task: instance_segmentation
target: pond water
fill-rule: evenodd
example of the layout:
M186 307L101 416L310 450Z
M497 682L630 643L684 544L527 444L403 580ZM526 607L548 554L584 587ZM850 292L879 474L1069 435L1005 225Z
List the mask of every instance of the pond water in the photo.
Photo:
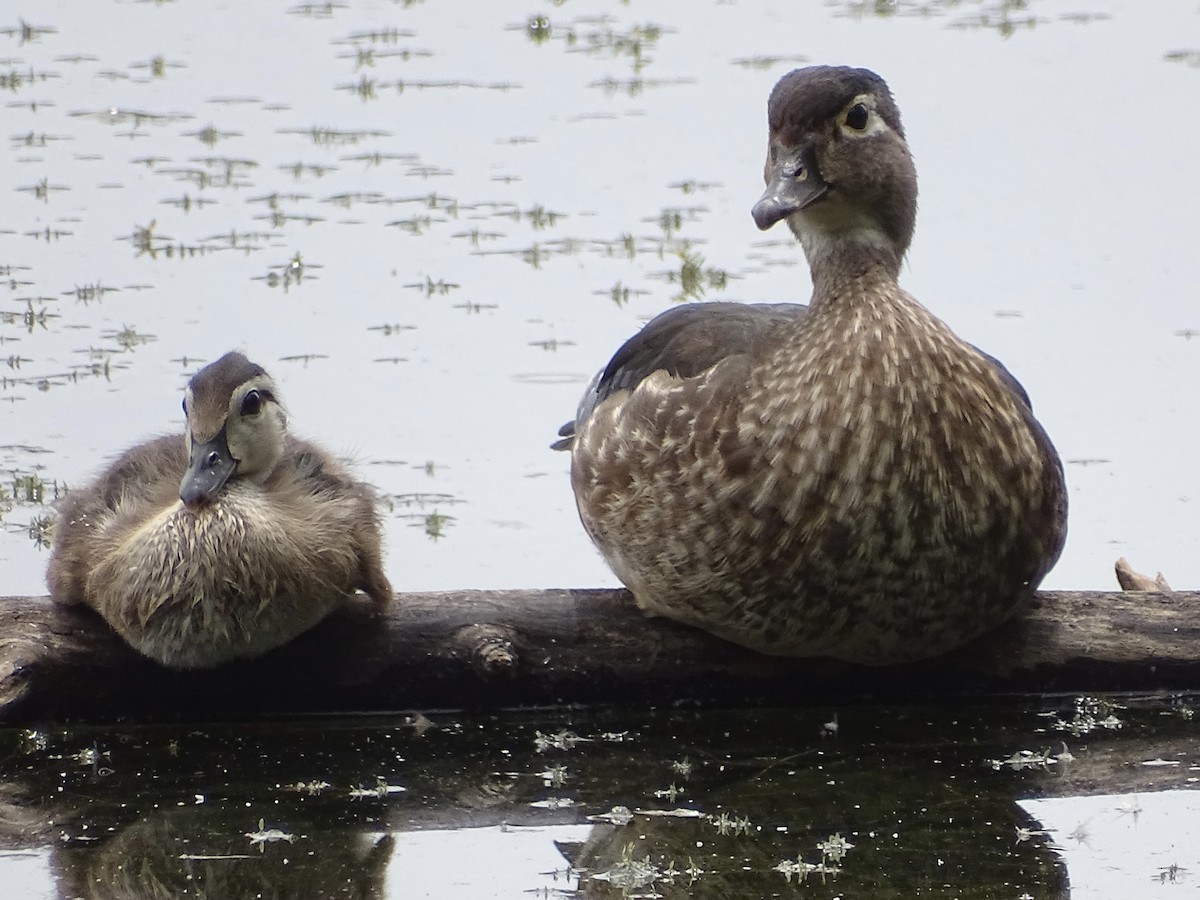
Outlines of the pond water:
M0 16L0 78L5 142L0 177L0 468L5 474L0 560L4 594L43 593L45 506L60 485L76 484L137 438L179 429L182 384L205 361L239 347L278 378L296 431L350 457L386 497L388 570L399 590L615 585L577 522L563 455L546 449L590 376L641 322L672 303L698 299L807 300L810 285L801 252L785 228L759 234L748 212L761 190L766 94L780 74L805 61L867 64L888 78L901 106L921 177L922 207L904 284L962 334L1000 358L1022 379L1067 465L1072 502L1070 543L1047 588L1111 588L1118 555L1183 587L1200 583L1200 471L1190 450L1200 438L1200 264L1194 155L1200 128L1185 112L1200 105L1200 14L1193 3L826 3L723 2L407 3L359 0L324 3L35 2L9 4Z
M80 727L0 731L0 752L7 774L0 803L0 867L26 889L22 897L208 897L701 898L836 897L1029 898L1174 896L1200 878L1196 741L1192 697L1126 701L1119 705L1092 699L1047 698L1042 706L996 705L984 710L854 707L839 710L547 711L476 717L434 713L403 719L352 718L236 726Z
M205 361L238 347L278 377L295 431L347 456L385 498L388 572L399 590L615 585L577 522L562 455L546 449L593 372L638 325L673 302L806 300L810 287L801 252L784 229L759 234L748 212L761 190L766 95L780 74L807 61L868 65L888 79L900 105L921 178L921 216L902 282L962 335L1002 359L1023 382L1066 464L1072 504L1070 541L1046 588L1109 589L1118 555L1185 588L1199 584L1200 265L1195 156L1200 134L1200 11L1194 2L852 2L537 0L523 4L368 1L217 3L15 0L0 11L0 560L1 594L42 594L50 502L136 439L179 429L182 384ZM18 788L65 803L64 824L0 860L0 877L26 872L46 895L74 896L118 877L84 823L120 856L195 840L203 854L246 853L237 876L307 854L328 827L334 873L358 866L343 892L368 896L514 896L580 886L533 874L563 866L549 839L601 841L606 866L621 857L576 809L538 811L536 839L448 793L407 794L327 807L327 795L220 786L218 771L284 758L273 736L207 729L120 733L48 732L47 747L13 759L44 761L94 748L134 760L86 767L55 760L62 790L32 778ZM818 865L815 841L913 821L922 792L951 791L933 729L914 783L904 755L854 755L861 777L913 793L891 812L818 814L807 795L778 803L780 745L741 744L728 735L814 735L825 718L745 712L731 731L716 713L691 721L686 753L712 763L730 753L751 796L706 793L705 814L749 816L770 841L717 850L753 869L739 897L796 891L772 866L787 857ZM411 759L449 739L447 767L479 766L467 790L484 811L494 788L502 810L525 809L539 786L530 733L585 725L505 719L441 727L418 741L396 724L298 726L307 741L327 737L360 762L330 774L306 756L262 778L364 786L415 770L366 761L360 738ZM1046 842L1012 840L1027 783L1059 770L992 774L996 857L971 858L1011 895L1059 896ZM943 891L929 843L900 849L875 840L860 874L902 852L923 892ZM670 754L588 743L588 758L636 768L665 790ZM649 801L616 769L604 789L572 784L586 814ZM656 819L628 827L694 846L712 824ZM968 896L975 883L962 861L943 866L946 896ZM802 890L815 896L866 896L863 886L807 879ZM205 760L185 772L168 765L171 742ZM1158 859L1117 864L1144 888ZM993 739L968 764L1030 746ZM262 826L310 837L248 844ZM131 806L88 806L97 784ZM688 865L683 850L654 851L654 864ZM430 813L427 828L395 824L419 806ZM872 728L904 720L901 711L875 710ZM213 790L238 803L213 813ZM478 824L461 843L447 827ZM1171 814L1197 824L1195 806Z

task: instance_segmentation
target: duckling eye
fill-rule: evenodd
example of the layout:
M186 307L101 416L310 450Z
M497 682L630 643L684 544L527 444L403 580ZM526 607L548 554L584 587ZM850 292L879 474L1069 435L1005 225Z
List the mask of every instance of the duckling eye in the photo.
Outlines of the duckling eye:
M242 416L253 416L260 412L262 405L262 398L259 392L252 390L243 397L240 411Z
M182 410L186 418L188 411L187 406L187 402L186 397L182 402Z
M844 122L847 126L855 130L860 131L864 130L868 124L869 116L869 111L864 104L859 103L851 107L846 114Z

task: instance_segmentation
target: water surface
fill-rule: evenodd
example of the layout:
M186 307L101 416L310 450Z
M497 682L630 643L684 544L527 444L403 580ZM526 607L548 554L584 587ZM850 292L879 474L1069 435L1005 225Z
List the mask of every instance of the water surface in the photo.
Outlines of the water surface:
M256 726L74 727L0 731L6 781L0 803L0 865L33 896L114 898L182 896L548 898L719 898L816 897L1049 898L1173 896L1198 876L1196 772L1193 698L1123 698L1120 704L1089 698L1047 698L1042 703L955 710L914 707L787 710L535 711L483 717L438 713L410 718L314 720Z
M1072 505L1070 542L1047 587L1112 588L1111 564L1120 554L1186 588L1200 582L1196 513L1200 317L1193 109L1200 100L1200 16L1193 3L967 3L577 2L529 5L373 2L214 4L36 2L11 4L0 17L4 139L0 172L0 468L4 473L0 559L6 593L42 593L46 505L60 486L78 484L134 439L180 428L180 388L201 364L237 346L277 376L296 431L350 457L386 497L388 569L399 589L614 585L577 522L566 479L567 458L546 449L591 374L643 320L670 304L701 299L806 300L810 288L802 255L784 228L759 234L748 213L760 190L767 92L780 74L805 61L866 64L888 77L902 109L921 177L921 217L903 281L916 296L1020 376L1067 463Z
M574 0L558 3L325 2L205 3L19 0L0 11L0 569L5 594L42 593L47 515L56 490L82 481L135 439L179 429L182 384L201 364L236 346L277 376L295 431L349 457L385 497L388 573L400 590L614 585L577 523L562 456L546 449L591 374L640 323L674 302L806 300L810 286L801 254L785 230L757 233L748 210L760 193L766 94L780 74L806 61L866 65L886 76L897 96L921 177L921 216L902 281L925 304L1019 375L1067 464L1072 536L1048 588L1109 588L1118 555L1185 588L1199 584L1200 305L1194 109L1200 108L1200 12L1192 1L819 3ZM275 896L800 896L1063 897L1067 869L1075 897L1165 896L1198 877L1195 734L1186 702L1166 700L1075 734L1073 699L959 710L829 709L799 712L543 713L350 721L89 730L58 725L0 735L5 839L0 878L34 896L174 896L203 880L219 895L236 883ZM615 807L687 814L612 816Z

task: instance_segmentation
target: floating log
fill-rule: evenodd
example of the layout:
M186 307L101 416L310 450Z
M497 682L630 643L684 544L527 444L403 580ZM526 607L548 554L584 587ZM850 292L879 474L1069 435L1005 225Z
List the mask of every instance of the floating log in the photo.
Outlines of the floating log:
M493 708L517 705L600 703L659 705L687 701L727 704L822 704L879 699L921 699L1019 693L1200 689L1200 592L1042 592L1008 624L952 655L916 664L875 668L833 662L768 657L734 646L693 628L641 615L625 589L402 593L385 613L376 613L366 600L354 600L291 644L257 660L206 671L171 672L135 653L90 611L60 607L41 597L0 598L0 721L25 722L55 718L92 720L233 717L432 708Z

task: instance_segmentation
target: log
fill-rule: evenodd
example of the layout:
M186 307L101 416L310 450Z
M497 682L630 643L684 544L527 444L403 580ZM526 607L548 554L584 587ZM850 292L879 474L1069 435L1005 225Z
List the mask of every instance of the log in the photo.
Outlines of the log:
M267 715L443 708L493 708L520 705L603 703L658 705L689 701L726 704L823 704L882 699L922 699L1024 693L1200 689L1200 592L1042 592L1010 622L957 653L921 663L883 668L762 656L678 623L643 617L625 589L553 590L402 593L385 613L376 613L364 598L355 599L296 641L257 660L206 671L171 672L137 655L91 611L56 606L44 597L0 598L0 722L21 723L51 718L104 721L126 718L239 718Z

